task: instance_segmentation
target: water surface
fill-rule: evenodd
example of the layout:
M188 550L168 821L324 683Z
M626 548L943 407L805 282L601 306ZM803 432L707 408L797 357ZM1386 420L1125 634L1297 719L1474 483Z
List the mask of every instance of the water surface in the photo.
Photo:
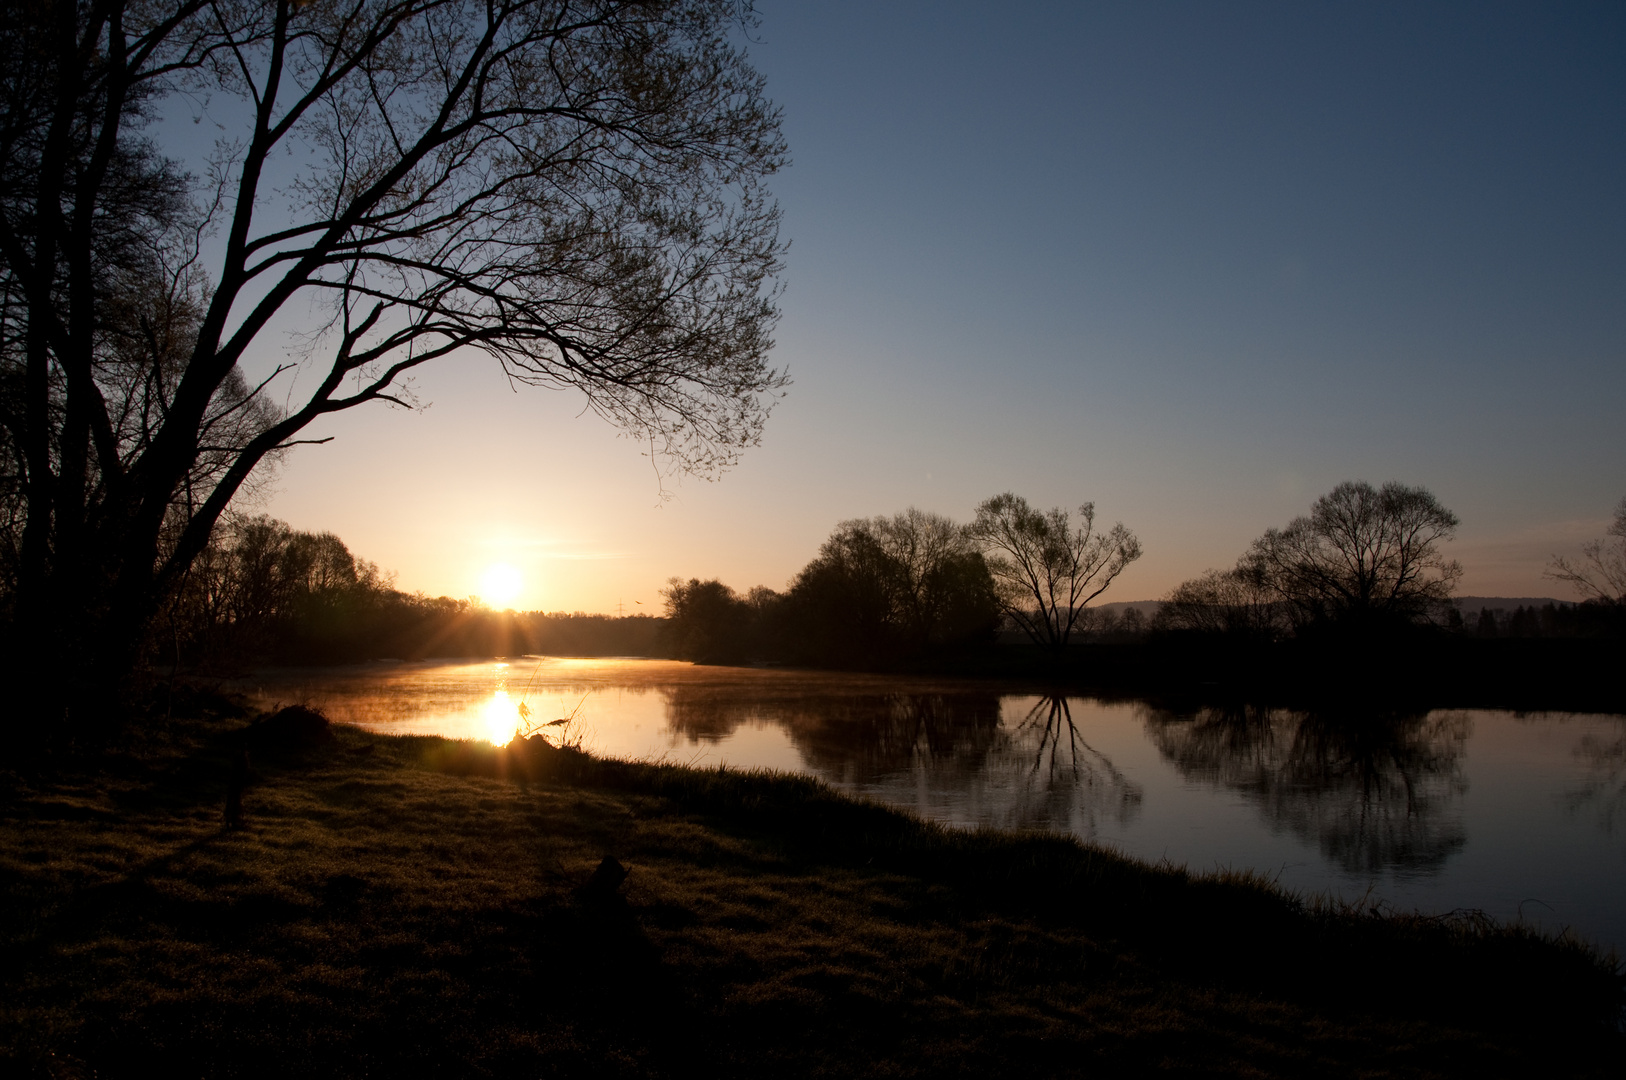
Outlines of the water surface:
M701 667L668 660L525 658L510 662L389 664L263 672L242 685L262 706L300 701L320 706L334 719L378 731L506 741L523 725L569 719L545 730L609 757L799 772L951 825L1057 829L1144 859L1204 868L1252 868L1291 888L1430 912L1476 909L1617 946L1626 944L1626 716L1486 710L1333 713L1240 707L1171 712L1148 704L1037 694L981 682L766 669Z

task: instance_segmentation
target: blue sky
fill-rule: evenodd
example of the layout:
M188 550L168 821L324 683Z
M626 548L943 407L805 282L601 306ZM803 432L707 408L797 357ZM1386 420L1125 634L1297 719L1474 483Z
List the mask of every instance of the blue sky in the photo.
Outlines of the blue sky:
M401 571L401 586L464 596L490 560L513 561L528 580L520 606L594 610L658 605L657 588L672 574L782 587L840 519L922 507L965 519L985 497L1010 489L1048 507L1093 500L1105 521L1122 520L1141 536L1147 552L1105 599L1152 599L1186 576L1233 561L1250 540L1346 478L1426 485L1463 519L1455 544L1469 594L1563 595L1540 575L1546 560L1600 534L1626 483L1626 93L1626 5L1503 5L763 3L752 57L782 108L794 164L774 182L791 246L776 357L796 380L760 447L718 483L682 481L663 506L648 462L564 394L511 393L485 360L456 361L423 379L428 411L341 417L335 444L293 454L265 508L301 527L334 529L359 553Z

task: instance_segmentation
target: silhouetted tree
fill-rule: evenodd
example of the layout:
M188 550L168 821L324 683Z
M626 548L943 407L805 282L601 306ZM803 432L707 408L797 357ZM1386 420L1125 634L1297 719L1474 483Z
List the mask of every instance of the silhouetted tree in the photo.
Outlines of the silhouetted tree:
M1348 626L1394 625L1424 621L1443 611L1462 572L1459 562L1445 558L1440 549L1453 536L1459 520L1428 491L1391 482L1378 489L1364 482L1344 482L1314 503L1310 514L1293 520L1285 529L1267 531L1243 558L1244 568L1290 605L1300 625L1330 623Z
M1508 633L1510 637L1521 638L1541 637L1542 629L1539 609L1520 605L1515 610L1508 623Z
M964 529L947 518L912 508L899 515L842 521L783 594L759 585L743 598L720 582L672 579L666 591L668 648L681 658L714 660L781 659L816 665L879 667L992 640L1001 612L989 568Z
M1570 584L1588 601L1615 606L1626 606L1626 497L1622 497L1614 512L1614 519L1603 538L1583 545L1581 558L1577 560L1559 556L1554 557L1544 575Z
M1138 539L1119 522L1105 532L1095 532L1093 502L1081 505L1076 526L1068 512L1058 508L1045 513L1035 510L1022 498L1006 492L982 503L969 532L984 552L1004 614L1036 643L1059 648L1079 629L1089 602L1103 593L1123 570L1143 553Z
M665 600L666 630L670 647L676 657L707 663L735 663L751 658L753 609L750 604L729 587L715 579L707 581L672 579L661 593Z
M786 655L785 643L789 628L787 620L788 596L764 585L751 588L743 598L748 611L753 655L758 658L779 660Z
M383 608L393 608L399 620L403 603L409 599L394 591L392 579L372 563L356 559L336 534L299 532L282 522L263 515L226 521L165 602L156 629L165 640L154 642L154 651L180 662L237 664L253 659L337 649L328 659L354 659L353 652L374 630L367 616Z
M896 516L843 521L793 583L787 600L788 646L793 656L806 661L872 665L991 638L999 617L998 601L988 567L963 528L947 518L912 508Z
M1209 570L1200 577L1183 582L1164 597L1153 621L1154 630L1183 631L1224 635L1235 638L1272 639L1287 629L1281 600L1265 581L1260 567L1245 562L1229 570Z
M788 644L791 658L800 662L849 666L875 666L893 662L903 650L904 630L898 618L902 605L904 572L865 521L843 521L821 547L819 553L793 580L788 598L791 635Z
M892 621L900 628L910 649L917 651L991 636L999 619L998 599L986 563L966 529L949 518L912 508L891 517L875 517L864 524L893 566Z
M776 113L730 32L754 16L737 0L170 0L152 3L42 0L0 6L0 425L5 435L6 565L16 656L34 678L66 659L83 664L71 684L83 689L128 670L145 624L208 543L216 524L265 460L294 444L317 418L374 401L412 405L413 369L471 348L492 356L513 382L580 389L593 409L681 468L714 472L755 441L784 376L766 365L780 252L777 209L761 184L785 159ZM192 162L171 161L145 132L162 110L212 100L214 117L244 116L244 125ZM289 303L325 313L325 323L261 381L246 380L237 364L266 345L275 318Z

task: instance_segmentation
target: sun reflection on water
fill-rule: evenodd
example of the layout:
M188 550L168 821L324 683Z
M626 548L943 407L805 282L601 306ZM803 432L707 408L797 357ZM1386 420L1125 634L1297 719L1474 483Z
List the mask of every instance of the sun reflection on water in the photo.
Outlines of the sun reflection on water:
M481 709L487 739L499 746L508 744L522 726L518 701L511 699L507 689L497 689L490 700L486 701Z

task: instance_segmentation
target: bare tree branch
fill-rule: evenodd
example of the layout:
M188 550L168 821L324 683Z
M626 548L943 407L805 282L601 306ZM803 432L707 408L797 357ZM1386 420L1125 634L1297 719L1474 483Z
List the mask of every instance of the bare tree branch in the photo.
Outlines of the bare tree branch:
M1076 526L1067 511L1057 508L1045 514L1033 509L1023 498L1007 492L982 503L969 533L981 545L999 591L1004 614L1035 643L1063 648L1087 617L1088 604L1105 592L1120 573L1143 552L1137 537L1120 523L1099 534L1094 528L1094 503L1082 504Z

